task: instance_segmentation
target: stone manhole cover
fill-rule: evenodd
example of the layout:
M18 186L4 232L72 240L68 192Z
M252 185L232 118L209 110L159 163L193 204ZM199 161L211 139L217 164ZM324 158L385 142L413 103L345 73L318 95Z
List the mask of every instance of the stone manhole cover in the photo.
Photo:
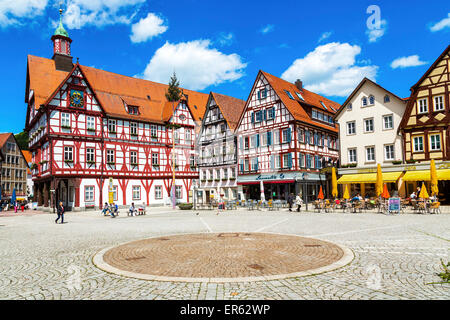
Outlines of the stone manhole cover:
M200 234L176 235L141 240L102 250L94 257L93 261L96 266L108 272L141 279L165 281L202 282L231 282L254 281L280 279L314 274L332 270L343 266L351 262L354 254L347 248L331 243L320 240L290 235L267 234L261 233L223 233L217 234ZM248 241L250 236L253 241Z

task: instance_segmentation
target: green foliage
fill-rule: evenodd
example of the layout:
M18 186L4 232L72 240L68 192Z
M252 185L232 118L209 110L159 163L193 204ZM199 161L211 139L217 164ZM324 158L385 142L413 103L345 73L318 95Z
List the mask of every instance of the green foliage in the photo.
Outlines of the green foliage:
M449 263L448 261L446 265L442 259L441 258L441 262L444 272L440 273L439 275L443 280L446 283L450 283L450 261Z
M178 203L178 207L181 209L179 210L191 210L193 208L193 204L191 203L181 203L179 205Z
M182 93L180 88L179 87L179 82L176 76L175 71L174 73L170 80L168 90L165 95L166 95L166 99L170 102L176 102L180 100L181 99L181 95Z
M28 146L29 138L28 134L24 131L20 133L15 135L15 137L19 146L20 149L23 150L29 150Z

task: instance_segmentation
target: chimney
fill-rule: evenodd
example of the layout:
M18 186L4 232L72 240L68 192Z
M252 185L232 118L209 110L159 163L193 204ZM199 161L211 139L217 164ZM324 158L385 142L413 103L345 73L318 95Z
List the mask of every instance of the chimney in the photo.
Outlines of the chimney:
M303 90L303 84L301 80L299 79L297 79L295 83L296 86L299 90L301 93Z

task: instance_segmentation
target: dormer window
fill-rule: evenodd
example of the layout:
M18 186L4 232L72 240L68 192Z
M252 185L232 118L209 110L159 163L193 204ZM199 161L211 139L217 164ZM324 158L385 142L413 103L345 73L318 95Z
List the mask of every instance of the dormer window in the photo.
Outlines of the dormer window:
M134 106L128 105L127 108L127 112L131 115L139 115L139 108L138 106Z

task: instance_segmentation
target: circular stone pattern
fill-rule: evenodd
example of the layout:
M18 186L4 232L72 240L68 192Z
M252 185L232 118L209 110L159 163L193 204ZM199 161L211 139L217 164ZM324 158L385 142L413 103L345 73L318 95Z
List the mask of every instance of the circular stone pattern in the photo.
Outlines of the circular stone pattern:
M206 234L197 234L179 235L146 239L133 242L106 249L98 253L93 260L95 265L104 270L109 272L131 277L150 280L198 282L232 282L280 279L290 277L309 275L332 270L344 266L353 260L353 254L349 249L325 241L297 236L260 233L210 233Z

